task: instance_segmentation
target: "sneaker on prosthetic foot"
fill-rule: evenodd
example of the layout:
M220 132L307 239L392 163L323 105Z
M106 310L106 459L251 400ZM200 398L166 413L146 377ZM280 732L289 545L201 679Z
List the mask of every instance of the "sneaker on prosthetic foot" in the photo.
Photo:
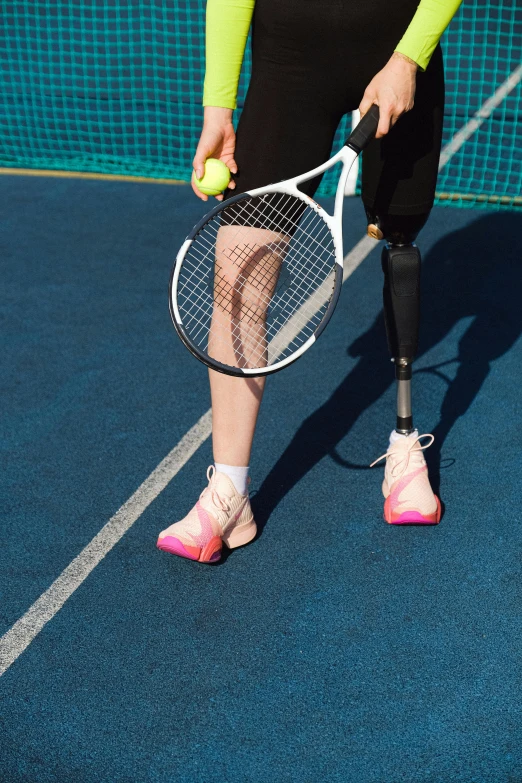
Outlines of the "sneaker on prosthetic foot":
M215 563L221 558L222 543L232 549L248 543L255 537L257 530L250 504L248 492L244 495L239 494L230 478L226 474L216 472L214 466L210 466L207 471L208 485L201 494L197 503L185 518L162 531L158 537L157 547L164 551L203 563Z
M384 519L391 524L436 524L440 521L441 513L440 501L433 491L429 482L427 466L422 451L433 444L434 436L430 434L419 435L415 431L409 435L398 438L385 454L372 463L371 467L386 458L385 475L382 488L385 499L384 510ZM420 442L424 438L432 439L423 447Z

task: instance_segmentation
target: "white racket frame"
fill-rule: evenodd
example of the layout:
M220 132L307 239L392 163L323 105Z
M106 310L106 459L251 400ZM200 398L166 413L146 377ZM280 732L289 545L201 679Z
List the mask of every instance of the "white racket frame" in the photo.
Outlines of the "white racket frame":
M342 217L346 183L352 167L362 149L349 146L351 136L341 150L323 164L303 174L281 182L251 190L230 198L219 204L198 222L180 248L172 271L169 289L169 301L171 316L178 335L192 354L212 369L231 375L242 377L255 377L271 374L282 369L295 361L313 345L330 320L338 300L342 285L343 265L343 244ZM323 219L332 232L335 254L335 277L334 290L324 316L312 335L294 352L290 356L261 368L234 368L224 365L213 359L194 345L185 333L176 300L177 285L183 261L197 233L211 218L225 207L248 196L253 197L277 193L290 195L300 199ZM333 214L330 214L313 199L301 191L298 186L332 168L339 163L343 164L337 187ZM377 107L371 107L376 110L377 122L379 117Z

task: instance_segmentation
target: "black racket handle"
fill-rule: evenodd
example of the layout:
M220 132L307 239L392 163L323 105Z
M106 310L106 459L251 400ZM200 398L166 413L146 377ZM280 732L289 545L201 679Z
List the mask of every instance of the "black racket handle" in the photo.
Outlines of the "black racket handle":
M379 119L379 107L374 103L351 133L344 144L359 154L375 136L378 127Z

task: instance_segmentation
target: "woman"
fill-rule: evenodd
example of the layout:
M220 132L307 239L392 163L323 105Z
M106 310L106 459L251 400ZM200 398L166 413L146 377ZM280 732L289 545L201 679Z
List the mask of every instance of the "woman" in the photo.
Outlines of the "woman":
M390 436L383 487L386 521L393 524L438 523L441 505L431 488L422 451L433 442L433 437L423 446L413 423L410 404L411 363L416 351L418 335L420 255L414 240L428 217L433 204L441 141L444 98L443 66L439 40L462 0L420 0L373 0L357 3L353 0L207 0L207 59L204 96L204 126L194 160L195 177L201 178L207 157L221 158L236 179L228 188L240 192L295 176L323 163L329 156L336 129L343 115L359 107L362 116L374 102L381 111L376 138L363 153L362 198L368 219L368 234L387 242L383 252L384 308L389 347L395 364L398 387L397 427ZM219 560L223 543L232 548L249 542L257 534L248 496L248 467L256 422L264 387L264 378L243 380L210 371L213 423L213 453L215 462L207 474L209 483L188 515L159 534L159 548L203 563ZM242 56L252 20L252 77L236 137L232 123ZM312 197L320 181L311 181L305 191ZM199 192L193 176L192 188L203 201L208 197Z

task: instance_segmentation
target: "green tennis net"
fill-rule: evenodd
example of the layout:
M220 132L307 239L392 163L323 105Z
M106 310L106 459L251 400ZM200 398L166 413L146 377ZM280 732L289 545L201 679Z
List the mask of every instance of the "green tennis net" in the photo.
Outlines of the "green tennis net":
M202 119L201 99L204 70L204 0L133 0L24 0L3 3L0 12L0 56L2 61L0 91L0 167L61 170L188 180ZM511 207L522 202L522 147L521 140L522 100L522 10L518 0L466 0L444 37L447 88L443 163L438 186L439 202L474 206L482 204ZM247 50L239 93L238 117L247 89L251 59ZM349 130L351 118L347 117L340 126L334 146L339 147ZM332 193L333 179L326 176L321 187L322 194Z

